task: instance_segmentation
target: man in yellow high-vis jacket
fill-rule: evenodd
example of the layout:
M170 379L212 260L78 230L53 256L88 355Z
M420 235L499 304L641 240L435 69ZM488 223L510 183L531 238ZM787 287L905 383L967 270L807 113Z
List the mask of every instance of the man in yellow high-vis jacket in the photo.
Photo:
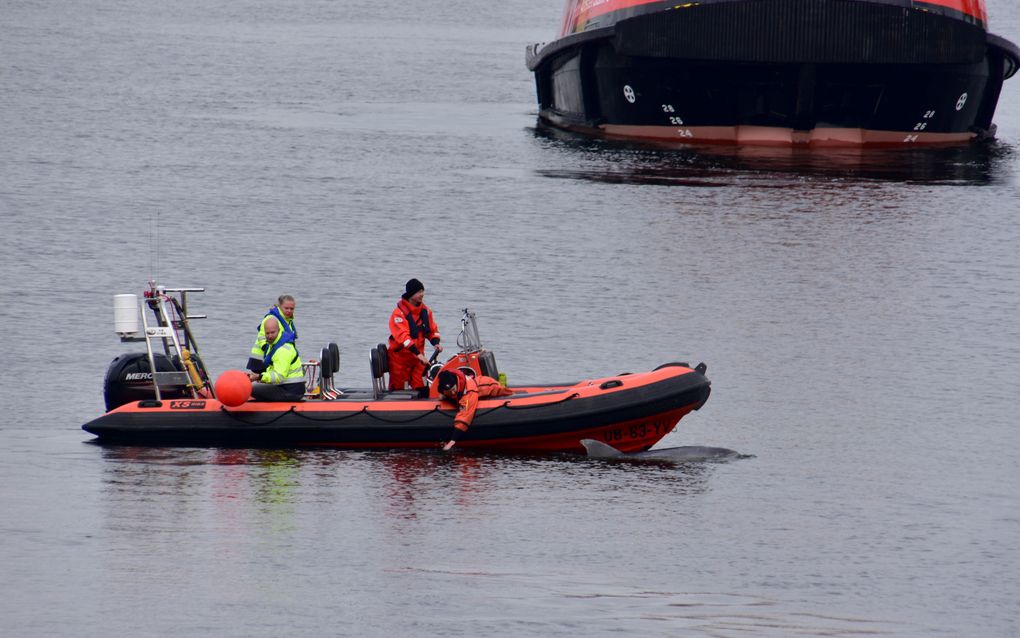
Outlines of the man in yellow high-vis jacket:
M257 401L297 401L303 397L305 388L305 379L301 360L294 342L294 332L281 330L279 321L270 315L263 324L266 341L263 350L264 371L260 373L249 371L248 376L253 382L252 395Z
M296 344L297 334L294 318L296 303L292 296L284 294L278 298L278 303L267 312L260 323L256 340L251 350L246 368L255 372L262 372L266 341L265 332L265 324L271 318L275 317L284 333L292 333Z

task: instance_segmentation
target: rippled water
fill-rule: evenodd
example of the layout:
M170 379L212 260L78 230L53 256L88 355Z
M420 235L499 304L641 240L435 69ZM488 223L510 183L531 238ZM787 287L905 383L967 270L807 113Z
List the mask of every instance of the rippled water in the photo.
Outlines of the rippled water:
M998 110L999 142L991 148L899 153L829 153L623 147L536 131L533 81L523 66L524 45L554 36L560 2L438 3L300 2L86 2L7 2L0 25L0 316L4 331L0 479L0 624L3 635L382 635L1013 636L1020 632L1017 397L1020 392L1020 231L1016 225L1020 84L1008 81ZM673 360L708 362L713 398L661 444L727 446L753 458L676 466L599 463L581 458L394 452L113 448L95 445L79 425L102 412L101 375L123 347L112 336L110 295L138 291L153 274L168 284L206 286L194 306L211 317L195 326L212 372L243 365L257 320L281 291L296 295L302 343L342 345L341 385L369 385L367 350L385 337L385 321L407 278L421 278L448 343L465 305L479 313L482 335L512 381L557 380L645 369ZM988 2L993 32L1020 39L1020 10L999 0Z

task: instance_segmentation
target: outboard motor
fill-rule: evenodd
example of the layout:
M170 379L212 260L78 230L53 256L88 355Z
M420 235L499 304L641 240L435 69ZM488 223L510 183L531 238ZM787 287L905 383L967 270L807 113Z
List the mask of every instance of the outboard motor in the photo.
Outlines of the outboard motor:
M104 382L104 395L107 412L130 402L155 399L152 377L147 352L120 355L112 361L107 371ZM186 385L182 384L178 386L160 386L161 397L165 399L186 398L191 396ZM175 372L180 371L167 356L161 353L153 353L156 372Z

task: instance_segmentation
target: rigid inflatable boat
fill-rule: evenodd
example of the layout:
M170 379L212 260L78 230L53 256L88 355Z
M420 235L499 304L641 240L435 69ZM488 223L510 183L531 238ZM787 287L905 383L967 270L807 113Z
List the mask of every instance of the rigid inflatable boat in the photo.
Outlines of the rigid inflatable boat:
M703 0L679 3L656 0L568 0L557 40L527 48L526 64L535 74L540 121L553 127L610 138L668 141L695 144L713 143L822 146L892 146L926 144L955 144L994 137L993 117L1004 80L1017 72L1020 50L1014 43L988 32L985 0Z
M249 447L436 448L451 437L454 408L440 400L432 381L443 369L457 369L469 374L499 377L493 353L481 346L475 314L464 309L457 354L428 369L429 392L387 391L386 347L381 344L370 352L371 389L336 388L333 377L339 366L339 350L335 343L321 349L319 359L306 362L306 395L296 402L262 402L237 398L235 388L222 388L223 374L215 384L211 383L190 326L186 295L203 289L171 289L151 284L140 303L134 295L118 295L115 299L116 328L123 341L145 341L147 351L119 356L110 365L105 380L106 414L81 426L103 443L157 445L208 445ZM472 425L457 447L529 452L584 452L581 439L604 441L623 452L645 451L674 429L681 418L705 404L711 390L704 363L693 367L676 361L642 373L626 373L569 383L510 386L513 395L480 400ZM131 321L132 308L137 322L139 305L143 324L140 330Z

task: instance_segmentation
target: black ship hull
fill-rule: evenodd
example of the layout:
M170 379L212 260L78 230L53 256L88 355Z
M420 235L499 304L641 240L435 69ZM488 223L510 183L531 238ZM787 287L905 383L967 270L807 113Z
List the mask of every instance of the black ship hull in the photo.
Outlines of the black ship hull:
M903 7L850 0L746 0L656 11L626 18L609 26L574 34L528 52L528 65L535 73L541 121L558 128L607 137L678 142L831 146L937 144L955 144L994 136L993 116L1003 81L1015 72L1020 54L1014 45L965 20Z

